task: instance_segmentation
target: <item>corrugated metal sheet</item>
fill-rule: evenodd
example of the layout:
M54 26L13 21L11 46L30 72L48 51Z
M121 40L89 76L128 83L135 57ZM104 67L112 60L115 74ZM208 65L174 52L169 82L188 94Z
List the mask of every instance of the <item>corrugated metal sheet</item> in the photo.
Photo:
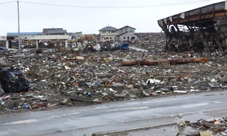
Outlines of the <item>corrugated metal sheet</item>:
M21 32L20 34L21 36L34 35L41 35L44 33L40 32ZM18 33L14 32L9 32L11 33L7 33L7 36L18 36Z
M194 23L196 21L201 21L201 20L217 18L219 17L226 16L227 13L225 9L227 9L227 2L223 1L223 2L216 3L202 7L195 9L184 12L185 15L183 19L182 17L182 13L171 16L160 20L161 21L166 24L182 24L186 23L187 24L191 22L192 23Z

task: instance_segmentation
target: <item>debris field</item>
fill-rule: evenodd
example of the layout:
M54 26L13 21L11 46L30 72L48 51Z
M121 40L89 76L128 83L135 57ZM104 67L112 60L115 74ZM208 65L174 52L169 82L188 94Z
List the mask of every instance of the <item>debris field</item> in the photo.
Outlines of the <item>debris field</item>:
M226 54L221 52L207 53L196 53L191 51L179 53L173 52L163 52L164 44L164 38L160 40L160 34L153 34L153 36L148 38L141 38L139 42L133 44L129 44L129 49L125 50L120 49L109 51L74 50L71 48L57 47L53 47L38 49L23 49L22 51L16 50L9 52L3 52L0 56L0 73L1 77L0 80L1 84L0 91L0 112L4 113L16 111L25 111L37 109L44 109L65 106L81 106L91 104L97 104L106 102L128 100L133 99L137 99L145 97L157 97L171 95L175 95L208 91L223 90L227 88L227 67Z

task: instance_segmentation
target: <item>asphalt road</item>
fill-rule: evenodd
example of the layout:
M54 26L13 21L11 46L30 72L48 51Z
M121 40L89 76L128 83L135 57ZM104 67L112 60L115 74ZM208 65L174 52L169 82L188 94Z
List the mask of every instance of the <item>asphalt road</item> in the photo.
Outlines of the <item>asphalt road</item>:
M93 133L100 133L121 131L139 128L156 126L174 123L177 123L177 114L182 114L185 120L195 121L202 118L207 119L211 119L221 117L225 117L227 112L227 91L215 91L217 92L195 93L197 94L182 95L158 98L149 98L137 100L126 101L109 103L82 107L74 107L62 108L44 111L40 111L21 113L13 113L0 115L0 136L11 135L9 136L30 135L55 135L62 135L89 136Z

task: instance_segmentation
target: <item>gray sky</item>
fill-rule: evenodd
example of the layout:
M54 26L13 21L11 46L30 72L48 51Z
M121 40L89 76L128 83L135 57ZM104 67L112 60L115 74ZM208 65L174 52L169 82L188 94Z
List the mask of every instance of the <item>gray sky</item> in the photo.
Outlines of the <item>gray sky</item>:
M195 8L199 7L224 0L158 0L23 0L29 2L33 2L64 5L79 6L86 6L99 7L97 8L89 8L67 7L63 7L43 5L33 4L28 3L20 2L20 6L21 32L41 32L43 28L56 28L60 27L65 29L69 32L76 32L81 31L85 34L92 33L98 33L98 30L108 25L118 28L128 25L137 28L136 32L160 32L161 30L157 24L157 20L172 15ZM6 35L7 32L17 32L17 8L16 1L12 3L4 4L0 4L1 17L0 18L0 35ZM12 0L0 0L0 3L4 2L8 2ZM132 6L142 7L144 8L126 8ZM99 8L101 7L119 7L117 8Z

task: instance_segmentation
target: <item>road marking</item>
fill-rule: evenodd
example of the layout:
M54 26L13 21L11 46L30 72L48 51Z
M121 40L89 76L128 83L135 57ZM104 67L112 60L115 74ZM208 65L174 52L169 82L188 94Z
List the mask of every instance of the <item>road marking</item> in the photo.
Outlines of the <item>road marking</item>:
M133 110L142 110L150 108L148 107L129 107L131 108L127 108L117 109L111 110L107 110L108 112L119 111Z
M8 123L4 123L4 125L12 125L25 124L33 123L39 121L35 119L30 119L28 120L22 120Z
M187 108L198 107L208 105L210 103L198 103L194 104L189 104L181 106L179 107Z
M159 100L147 101L145 101L141 102L145 104L152 103L157 103L164 102L168 100L169 101L174 101L183 99L183 100L187 99L191 99L189 98L175 97L177 98L163 99Z
M3 124L6 125L14 125L23 124L27 124L37 122L39 121L36 119L29 119L27 120L22 120L13 122L5 123ZM74 113L68 114L55 115L44 118L46 119L61 118L62 117L74 115L76 115L80 113L78 112Z
M223 102L220 101L214 101L212 102L211 103L219 104Z
M77 113L65 114L55 115L47 117L47 119L56 118L58 118L68 116L80 114L80 112L75 112Z

